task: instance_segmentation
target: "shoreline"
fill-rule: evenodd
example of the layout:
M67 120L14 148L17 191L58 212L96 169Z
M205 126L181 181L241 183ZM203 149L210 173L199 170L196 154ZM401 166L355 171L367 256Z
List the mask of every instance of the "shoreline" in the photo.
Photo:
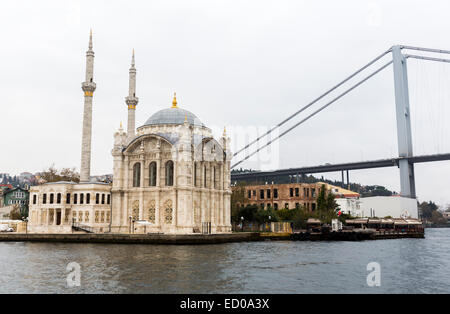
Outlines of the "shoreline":
M181 235L147 234L48 234L0 233L0 242L37 242L60 243L92 243L115 244L146 244L169 245L197 245L218 244L242 242L275 241L355 241L378 240L409 238L425 238L424 233L401 233L390 232L386 233L376 232L364 232L354 231L351 232L311 233L306 232L302 233L267 233L249 232L225 234L219 234L205 235L201 234Z

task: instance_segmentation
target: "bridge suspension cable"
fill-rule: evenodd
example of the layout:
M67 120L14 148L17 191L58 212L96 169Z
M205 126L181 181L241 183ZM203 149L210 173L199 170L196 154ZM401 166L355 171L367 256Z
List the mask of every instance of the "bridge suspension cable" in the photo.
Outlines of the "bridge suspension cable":
M365 82L380 72L393 63L393 61L390 61L354 85L315 111L302 120L295 124L285 131L280 134L280 135L269 141L261 147L256 150L238 162L232 165L231 168L234 168L262 150L263 149L282 137L317 114L347 94L364 83Z
M344 84L381 59L387 54L393 51L393 47L392 47L380 55L358 70L336 85L314 100L272 128L268 131L251 142L233 154L233 158L251 146L257 143L262 139L307 109ZM267 142L267 143L238 162L232 165L231 168L234 168L262 150L264 148L268 146L303 123L347 94L384 69L394 62L391 61L386 64L338 96L308 116L285 131L275 138ZM401 45L399 50L413 50L431 53L446 54L450 54L450 50L446 50L409 46ZM414 58L424 60L450 63L449 59L436 58L432 57L414 55L404 54L405 58Z
M278 124L259 137L248 144L244 147L232 155L236 156L240 153L259 141L263 138L282 126L293 118L307 109L341 86L369 67L375 63L393 50L391 48L380 55L359 69L355 72L333 87L324 93L302 108Z
M422 56L415 55L405 54L405 58L411 58L423 60L439 62L450 63L450 59L436 58L432 57Z

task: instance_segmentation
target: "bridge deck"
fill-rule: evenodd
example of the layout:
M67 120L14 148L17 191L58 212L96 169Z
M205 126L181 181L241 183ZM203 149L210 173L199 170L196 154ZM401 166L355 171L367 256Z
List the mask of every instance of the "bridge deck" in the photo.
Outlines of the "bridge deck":
M441 161L450 160L450 154L436 154L434 155L428 155L409 157L403 157L370 161L336 164L330 164L308 167L283 169L271 171L243 173L231 174L231 180L233 181L254 180L282 176L302 174L306 174L321 173L354 170L389 167L398 166L399 161L406 159L411 163L419 163Z

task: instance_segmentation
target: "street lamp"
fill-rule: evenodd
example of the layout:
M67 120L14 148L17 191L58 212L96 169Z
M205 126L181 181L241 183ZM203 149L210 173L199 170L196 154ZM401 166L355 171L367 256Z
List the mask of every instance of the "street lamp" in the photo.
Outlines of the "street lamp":
M129 227L129 232L131 235L131 229L132 231L131 227L132 229L132 216L129 216L129 222L130 220Z
M244 221L244 217L242 215L241 220L241 229L242 233L244 229L244 224L243 226Z

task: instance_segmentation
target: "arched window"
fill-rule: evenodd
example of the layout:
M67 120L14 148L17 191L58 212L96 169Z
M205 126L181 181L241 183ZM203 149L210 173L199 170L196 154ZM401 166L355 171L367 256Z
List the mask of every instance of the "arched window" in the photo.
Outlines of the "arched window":
M204 177L203 179L204 183L204 188L207 188L208 187L207 180L207 169L205 165L204 167L204 173L203 177Z
M36 204L37 202L37 197L35 193L33 196L33 204Z
M214 165L213 172L213 179L214 189L216 189L216 168Z
M157 166L156 162L151 162L149 168L149 186L156 186L157 178Z
M50 204L53 204L54 202L54 195L52 192L50 195Z
M133 187L140 187L140 181L141 169L141 165L138 161L133 167Z
M86 196L86 204L90 204L90 193L87 193Z
M44 193L43 196L43 204L46 204L47 200L47 194Z
M173 161L168 161L167 163L166 161L165 172L166 177L165 180L166 186L173 186L174 180L174 165Z
M99 193L96 193L96 204L99 204L100 202Z
M194 175L193 182L194 184L192 185L197 186L197 163L194 162Z
M58 193L57 196L57 204L60 204L61 202L61 193Z

